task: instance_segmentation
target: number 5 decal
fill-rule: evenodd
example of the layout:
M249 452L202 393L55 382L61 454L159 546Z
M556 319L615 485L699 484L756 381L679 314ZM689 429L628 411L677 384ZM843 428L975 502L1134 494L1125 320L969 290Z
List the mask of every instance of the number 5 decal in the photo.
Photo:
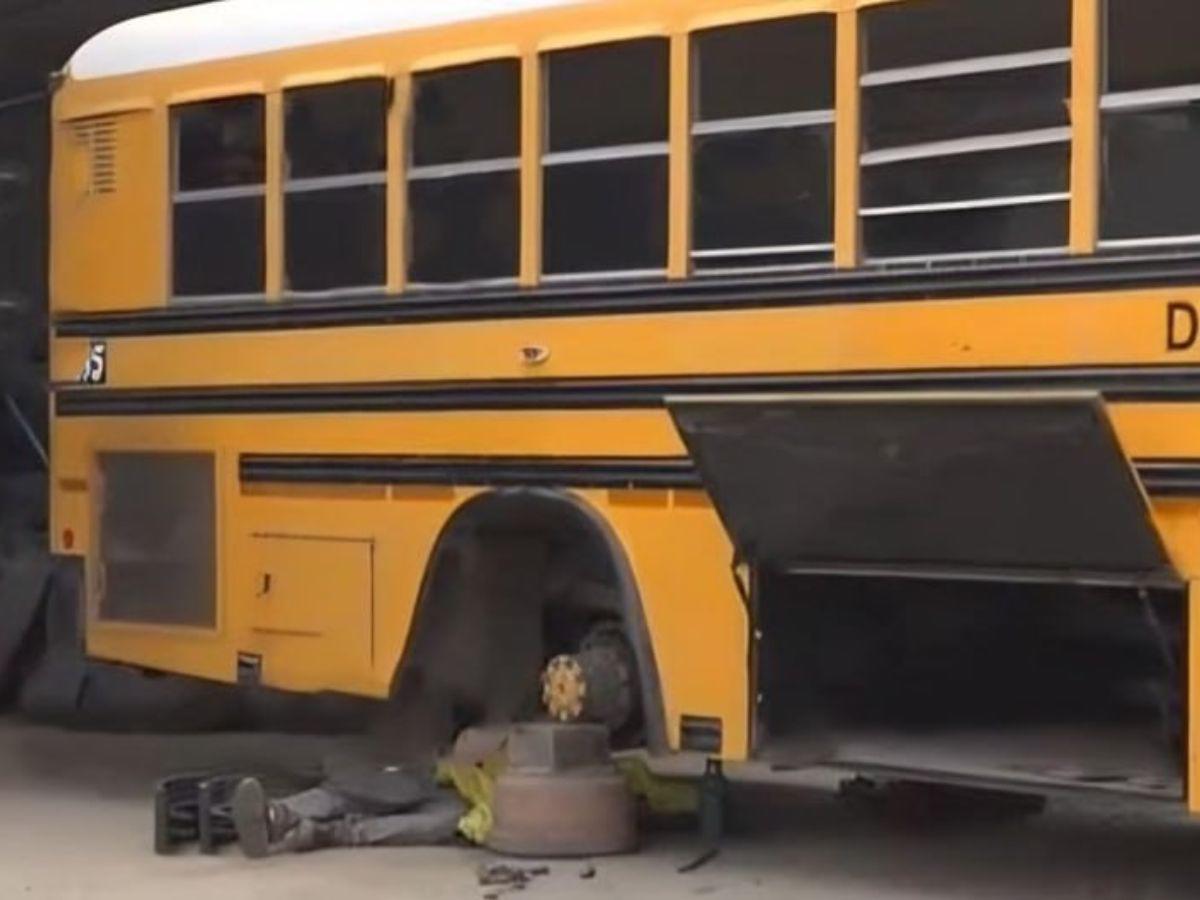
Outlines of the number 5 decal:
M98 385L106 383L107 373L107 348L105 342L93 342L90 347L89 354L79 378L80 384Z

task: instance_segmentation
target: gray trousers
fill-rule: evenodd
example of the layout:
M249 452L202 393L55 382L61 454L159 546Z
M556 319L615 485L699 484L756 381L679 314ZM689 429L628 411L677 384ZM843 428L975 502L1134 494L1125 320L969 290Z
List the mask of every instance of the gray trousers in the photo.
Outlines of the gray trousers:
M279 801L298 817L331 826L332 843L342 846L426 846L443 844L453 839L465 807L455 791L448 789L437 789L429 799L415 806L409 805L391 808L377 802L366 803L351 798L326 783Z

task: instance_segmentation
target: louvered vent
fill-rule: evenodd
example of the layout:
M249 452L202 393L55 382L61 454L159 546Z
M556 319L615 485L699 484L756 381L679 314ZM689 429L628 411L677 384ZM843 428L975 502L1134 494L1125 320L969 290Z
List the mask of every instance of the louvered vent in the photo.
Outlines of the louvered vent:
M117 129L115 120L110 117L100 117L78 121L74 125L75 140L89 155L89 169L87 191L88 195L97 195L110 194L116 192L116 163Z

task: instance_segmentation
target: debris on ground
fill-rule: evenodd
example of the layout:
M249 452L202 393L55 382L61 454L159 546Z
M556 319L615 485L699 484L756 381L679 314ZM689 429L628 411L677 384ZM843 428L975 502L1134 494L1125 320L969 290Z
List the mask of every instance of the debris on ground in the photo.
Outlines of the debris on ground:
M483 863L477 870L477 880L480 887L501 888L484 894L485 900L495 900L506 892L523 890L533 879L550 874L550 867L544 865L527 867L503 863Z
M680 874L688 874L696 871L709 863L719 855L720 849L716 847L712 847L707 849L694 859L678 867L676 871Z
M579 878L583 880L588 880L594 878L596 875L596 870L595 866L589 863L582 868L579 874Z

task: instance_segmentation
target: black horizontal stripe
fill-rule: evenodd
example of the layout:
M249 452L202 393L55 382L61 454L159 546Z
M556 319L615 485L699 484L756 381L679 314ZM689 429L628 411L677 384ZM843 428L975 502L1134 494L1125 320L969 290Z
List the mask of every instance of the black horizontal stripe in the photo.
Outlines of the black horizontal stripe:
M239 476L243 483L484 486L491 487L572 487L583 488L696 489L703 485L690 457L553 457L350 455L284 455L244 454L239 459ZM1186 460L1137 460L1134 465L1149 495L1161 497L1200 497L1200 459Z
M54 324L59 337L106 338L128 336L299 329L393 324L759 308L994 296L1016 293L1050 294L1074 291L1200 285L1200 252L1174 255L1089 256L898 269L879 267L770 276L706 278L672 281L611 282L530 289L469 290L405 295L347 296L268 303L264 301L179 305L151 310L61 315Z
M240 459L240 477L243 482L254 483L448 485L502 487L564 487L621 489L630 488L699 488L699 477L688 458L492 457L343 456L299 456L243 455Z
M669 395L757 393L803 393L1002 390L1007 391L1096 391L1112 401L1200 402L1200 366L1170 366L960 370L769 375L671 376L644 378L591 378L541 381L413 382L320 386L266 386L139 389L72 387L56 391L56 412L62 416L179 415L320 412L629 409L663 407Z
M1135 466L1146 490L1151 496L1190 498L1200 497L1200 459L1143 459L1135 461Z

